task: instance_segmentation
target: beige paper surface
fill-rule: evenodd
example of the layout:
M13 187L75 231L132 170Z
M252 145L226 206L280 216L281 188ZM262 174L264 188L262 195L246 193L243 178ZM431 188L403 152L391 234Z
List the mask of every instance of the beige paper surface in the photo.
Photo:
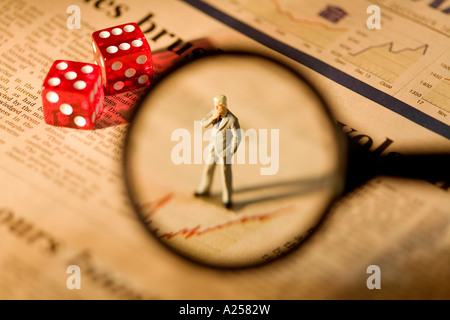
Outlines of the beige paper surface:
M0 3L0 35L2 43L0 56L0 299L238 299L449 298L448 250L450 243L450 199L448 186L423 181L385 177L377 177L336 203L316 232L295 251L266 265L242 270L215 269L193 263L169 250L150 234L133 209L126 191L122 161L125 135L142 91L107 97L104 111L95 130L81 131L48 126L43 121L39 90L50 64L57 59L72 59L93 62L90 46L90 35L94 30L131 21L140 22L154 53L156 74L163 73L168 64L175 64L199 53L204 46L226 49L241 46L279 58L298 70L322 92L336 119L352 137L362 133L372 139L374 149L388 139L394 141L384 152L450 151L448 140L273 52L180 1L134 1L110 5L80 2L82 24L80 30L68 30L66 9L72 1L41 1L38 5L31 1L5 1ZM366 284L368 278L367 267L378 265L381 271L381 290L369 290ZM81 272L81 289L68 289L68 265L79 265ZM266 259L276 258L292 247L292 241L279 244L266 253Z

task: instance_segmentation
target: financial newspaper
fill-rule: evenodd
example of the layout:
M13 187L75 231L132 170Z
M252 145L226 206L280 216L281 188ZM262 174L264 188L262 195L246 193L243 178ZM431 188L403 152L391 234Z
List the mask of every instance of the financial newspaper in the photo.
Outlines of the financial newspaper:
M449 133L450 95L448 1L391 1L387 0L351 1L226 0L219 3L212 1L60 1L2 0L0 4L0 184L0 299L423 299L449 299L450 191L448 182L377 176L338 200L312 235L292 251L292 242L281 242L260 256L269 262L249 269L211 268L178 255L151 235L136 213L127 191L123 166L125 139L133 116L146 92L139 90L105 97L104 110L93 131L49 126L44 122L41 95L42 82L54 60L62 59L92 62L91 33L97 30L129 22L138 22L152 49L154 74L157 79L176 66L206 51L248 50L276 58L298 71L322 94L339 129L369 150L382 154L420 152L450 152ZM71 27L74 6L80 10L80 27ZM71 286L73 266L79 270L78 287ZM202 241L202 233L189 238L174 237L175 241ZM377 27L376 10L380 9L381 25ZM180 186L173 184L174 198ZM193 197L187 205L198 206ZM178 177L168 176L168 182Z

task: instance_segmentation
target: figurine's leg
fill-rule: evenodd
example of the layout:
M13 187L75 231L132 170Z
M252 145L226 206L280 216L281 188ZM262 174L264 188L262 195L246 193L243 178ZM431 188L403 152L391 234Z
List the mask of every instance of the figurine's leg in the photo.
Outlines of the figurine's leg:
M216 166L215 155L214 151L212 151L204 167L200 184L197 189L195 193L196 196L203 196L208 194L211 186L215 167Z
M222 176L223 180L222 193L222 200L224 205L229 209L232 205L232 198L231 200L232 194L232 179L231 164L227 164L226 161L223 165L223 172Z

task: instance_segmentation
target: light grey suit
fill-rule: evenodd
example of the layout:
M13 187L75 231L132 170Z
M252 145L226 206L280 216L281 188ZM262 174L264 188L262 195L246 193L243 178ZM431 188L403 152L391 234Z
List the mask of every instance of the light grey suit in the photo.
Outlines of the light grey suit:
M240 140L240 127L238 119L228 110L225 116L218 121L214 121L215 110L212 110L206 117L202 119L202 126L205 128L213 124L213 127L210 142L207 148L209 154L204 169L200 185L197 190L197 194L203 195L208 193L211 186L214 170L217 163L222 163L223 170L222 175L223 180L222 195L222 200L224 204L231 204L232 185L231 162L232 158L238 147Z

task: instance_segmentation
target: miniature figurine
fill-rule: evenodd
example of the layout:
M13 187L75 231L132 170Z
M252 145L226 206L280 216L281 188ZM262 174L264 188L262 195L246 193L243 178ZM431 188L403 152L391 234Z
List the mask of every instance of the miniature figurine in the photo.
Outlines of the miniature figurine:
M206 147L209 153L203 172L201 181L194 196L208 196L211 185L215 167L217 163L222 163L223 172L222 176L223 180L222 187L222 200L224 205L228 210L232 205L232 179L231 166L232 158L238 147L240 140L240 126L238 120L227 108L227 99L225 95L219 95L213 98L215 108L202 120L202 127L205 128L213 124L209 146Z

